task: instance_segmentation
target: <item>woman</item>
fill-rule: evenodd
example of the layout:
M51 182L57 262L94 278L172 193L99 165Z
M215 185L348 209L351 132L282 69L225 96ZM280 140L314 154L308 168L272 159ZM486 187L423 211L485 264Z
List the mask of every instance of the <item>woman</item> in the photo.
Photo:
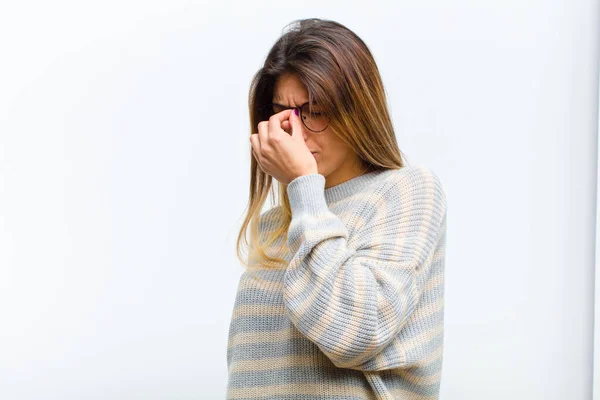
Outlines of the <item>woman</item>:
M405 166L396 141L379 72L371 54L364 42L345 26L330 20L308 19L295 21L274 45L252 83L249 99L252 156L249 210L238 237L238 257L246 265L239 248L250 226L248 269L241 275L230 326L227 354L228 374L227 399L438 399L441 376L443 341L446 196L438 176L426 166ZM261 213L274 179L278 182L278 204Z

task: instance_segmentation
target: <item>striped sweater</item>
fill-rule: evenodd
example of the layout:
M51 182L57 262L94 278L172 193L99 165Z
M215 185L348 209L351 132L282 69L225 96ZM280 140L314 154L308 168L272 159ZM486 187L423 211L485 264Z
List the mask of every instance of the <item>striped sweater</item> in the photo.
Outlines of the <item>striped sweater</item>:
M399 169L386 169L369 172L328 188L323 175L316 173L296 177L286 188L293 216L286 236L271 244L272 256L282 254L274 252L282 239L288 241L285 256L287 267L276 269L250 263L240 277L230 325L227 352L228 379L227 399L258 399L287 400L342 399L347 400L438 399L441 379L444 323L444 277L446 222L446 196L440 180L432 170L424 166L405 166ZM259 230L261 235L276 228L281 206L275 206L260 215Z

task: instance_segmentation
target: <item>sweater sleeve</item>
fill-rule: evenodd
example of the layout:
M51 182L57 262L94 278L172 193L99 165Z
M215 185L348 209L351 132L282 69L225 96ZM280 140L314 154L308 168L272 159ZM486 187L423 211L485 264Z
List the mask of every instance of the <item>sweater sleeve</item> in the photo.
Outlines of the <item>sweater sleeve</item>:
M350 245L348 230L343 221L329 209L324 196L325 177L317 173L300 176L288 184L287 191L292 212L287 240L291 257L284 275L283 295L286 313L300 332L316 344L335 365L342 368L360 369L384 349L400 332L418 303L422 290L418 285L415 274L430 267L446 211L446 198L440 180L430 169L417 165L395 176L362 207L357 208L358 218Z

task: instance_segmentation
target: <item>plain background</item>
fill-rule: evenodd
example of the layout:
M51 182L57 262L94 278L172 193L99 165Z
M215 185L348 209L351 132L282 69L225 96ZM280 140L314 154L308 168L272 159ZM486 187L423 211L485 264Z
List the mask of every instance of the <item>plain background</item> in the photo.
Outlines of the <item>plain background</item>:
M51 399L224 399L227 380L226 357L227 335L238 279L243 270L235 255L235 243L248 197L250 152L247 98L250 80L286 24L298 18L317 17L336 20L356 32L370 48L381 71L398 140L410 164L427 164L441 177L448 199L444 359L441 400L590 399L592 394L595 238L597 171L599 3L591 0L533 1L378 1L228 2L107 0L94 2L60 1L1 2L0 16L0 398L8 400Z

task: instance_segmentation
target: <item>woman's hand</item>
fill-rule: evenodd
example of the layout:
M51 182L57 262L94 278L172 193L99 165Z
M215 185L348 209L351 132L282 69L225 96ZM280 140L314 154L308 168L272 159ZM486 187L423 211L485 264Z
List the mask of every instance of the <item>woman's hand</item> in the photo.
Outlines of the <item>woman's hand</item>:
M261 121L258 125L258 133L251 134L250 139L254 156L257 160L262 170L284 184L288 184L297 177L318 172L316 160L305 143L302 131L303 127L299 116L294 113L295 109L286 109L270 117L269 121ZM291 135L281 127L291 128Z

